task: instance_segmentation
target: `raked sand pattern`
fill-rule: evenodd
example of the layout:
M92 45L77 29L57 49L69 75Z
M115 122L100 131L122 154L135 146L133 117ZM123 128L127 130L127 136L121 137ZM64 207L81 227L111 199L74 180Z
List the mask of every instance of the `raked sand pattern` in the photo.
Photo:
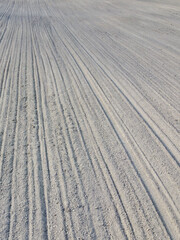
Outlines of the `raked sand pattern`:
M180 240L180 60L180 0L41 0L0 0L0 240L41 240L49 239L53 240L74 239L84 240L93 239L104 240L108 239L121 240L128 239Z

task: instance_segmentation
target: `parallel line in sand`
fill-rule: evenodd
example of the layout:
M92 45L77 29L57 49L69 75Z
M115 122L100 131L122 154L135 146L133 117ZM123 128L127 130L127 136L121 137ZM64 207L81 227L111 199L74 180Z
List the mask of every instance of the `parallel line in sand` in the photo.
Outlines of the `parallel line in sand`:
M164 226L169 235L170 236L171 236L166 226L167 225L164 225L164 221L161 215L160 218ZM140 177L141 181L145 187L146 190L149 196L149 191L148 191L146 186L144 185L143 181L140 176L138 177ZM158 214L159 216L158 210L152 198L153 197L150 197L155 207ZM127 149L125 148L126 153L128 154L128 158L131 159L131 158L129 154L127 153ZM120 139L119 138L118 133L117 136L123 146L122 140ZM133 164L132 160L131 160L132 164L136 171L138 170L136 169L134 164ZM103 110L108 119L109 119L108 115L106 114L105 110ZM97 100L101 106L102 106L99 100L97 99ZM115 128L112 126L112 127L116 133L116 131ZM96 95L94 96L97 98ZM139 174L138 173L137 171L138 176ZM88 84L89 86L89 81ZM103 106L102 108L104 109ZM111 122L110 119L109 121ZM72 54L72 51L71 52Z

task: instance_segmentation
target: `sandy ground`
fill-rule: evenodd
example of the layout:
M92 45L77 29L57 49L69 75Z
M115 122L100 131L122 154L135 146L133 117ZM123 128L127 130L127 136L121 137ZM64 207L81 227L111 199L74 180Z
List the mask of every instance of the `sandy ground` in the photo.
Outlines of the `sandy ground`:
M54 0L50 1L22 0L0 0L0 240L21 239L43 240L48 239L85 239L116 240L131 239L180 240L180 234L180 103L180 0L108 0Z

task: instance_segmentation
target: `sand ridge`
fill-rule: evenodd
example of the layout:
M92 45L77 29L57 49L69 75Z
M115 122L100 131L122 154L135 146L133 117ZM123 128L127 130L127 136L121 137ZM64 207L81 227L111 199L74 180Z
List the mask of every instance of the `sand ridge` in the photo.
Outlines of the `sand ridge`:
M117 0L108 1L92 0L62 0L48 1L24 0L14 1L1 0L0 5L0 240L11 239L86 239L156 239L180 239L180 173L179 169L180 157L180 56L180 20L179 15L180 5L179 1Z

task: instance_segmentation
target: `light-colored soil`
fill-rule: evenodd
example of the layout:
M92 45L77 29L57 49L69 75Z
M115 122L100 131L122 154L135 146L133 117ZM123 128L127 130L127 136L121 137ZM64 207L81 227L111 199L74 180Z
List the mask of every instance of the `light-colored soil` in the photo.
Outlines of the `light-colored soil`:
M48 0L39 1L33 0L24 1L0 0L0 236L1 240L14 239L21 240L60 239L96 239L100 240L113 239L117 240L130 239L153 239L157 240L180 239L180 100L180 0Z

